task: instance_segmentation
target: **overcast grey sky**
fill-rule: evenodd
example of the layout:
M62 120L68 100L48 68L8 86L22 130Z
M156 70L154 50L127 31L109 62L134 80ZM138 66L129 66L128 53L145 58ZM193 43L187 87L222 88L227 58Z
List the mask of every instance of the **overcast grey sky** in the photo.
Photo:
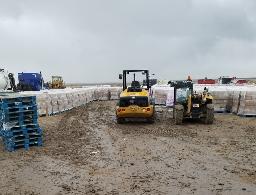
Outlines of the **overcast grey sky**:
M239 76L256 76L256 0L250 0L0 0L0 65L16 74L21 71L28 72L43 72L45 78L49 79L51 75L63 75L66 82L95 82L118 81L118 74L124 69L147 68L159 78L164 79L182 79L190 75L194 78L207 77L217 77L222 75Z

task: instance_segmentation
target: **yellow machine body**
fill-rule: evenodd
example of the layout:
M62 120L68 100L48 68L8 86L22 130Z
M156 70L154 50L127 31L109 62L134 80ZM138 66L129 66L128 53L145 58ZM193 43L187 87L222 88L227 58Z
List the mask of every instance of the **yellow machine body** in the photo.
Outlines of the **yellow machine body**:
M62 77L60 76L52 76L52 81L50 85L50 88L53 89L62 89L66 88L65 85L65 84Z
M120 101L118 105L116 107L116 117L119 118L150 118L154 116L154 106L155 105L151 104L151 99L148 91L144 89L143 88L141 92L128 92L127 89L123 91L120 96ZM122 105L121 101L125 99L128 103L129 102L133 104L126 106ZM141 99L143 103L139 104L134 103L132 102L136 101L137 99L139 103ZM146 103L147 100L147 105Z

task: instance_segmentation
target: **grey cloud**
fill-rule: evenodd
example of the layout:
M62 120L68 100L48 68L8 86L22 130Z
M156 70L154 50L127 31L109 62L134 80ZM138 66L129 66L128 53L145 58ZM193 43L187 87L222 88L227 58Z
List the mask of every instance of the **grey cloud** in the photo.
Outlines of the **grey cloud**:
M221 75L252 76L256 74L255 62L256 42L256 16L255 12L256 2L252 0L218 0L214 1L208 0L162 0L158 1L152 0L131 0L127 1L113 0L106 1L102 0L56 0L52 1L26 0L6 1L0 0L0 61L10 72L33 71L42 71L48 80L52 74L62 74L68 82L88 82L117 81L117 75L124 68L148 68L160 78L165 79L182 79L189 74L195 77L216 77Z

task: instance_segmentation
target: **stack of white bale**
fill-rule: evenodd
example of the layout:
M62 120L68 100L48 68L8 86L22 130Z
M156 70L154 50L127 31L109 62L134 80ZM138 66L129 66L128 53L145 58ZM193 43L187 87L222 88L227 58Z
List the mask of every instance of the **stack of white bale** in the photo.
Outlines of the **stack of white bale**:
M85 88L87 89L83 89L86 97L86 103L90 102L94 100L94 88Z
M109 87L99 87L95 88L94 94L95 96L95 100L99 100L101 101L106 100L110 100L111 93L110 92Z
M232 103L233 99L232 95L234 94L230 91L213 91L212 94L214 98L213 101L214 106L214 110L217 112L230 112L232 108Z
M60 94L56 94L56 96L58 99L58 112L62 112L66 110L67 110L68 106L68 101L66 93L58 93Z
M151 87L153 95L153 96L155 100L155 104L158 105L166 105L171 106L173 105L174 97L174 88L169 86L170 85L155 85Z
M240 103L241 95L241 91L233 91L232 100L232 107L231 112L235 114L239 113L238 112L239 107Z
M248 116L256 116L256 90L255 88L253 89L249 89L251 90L241 92L240 97L240 102L237 115Z
M48 93L43 93L39 94L36 94L37 100L38 113L40 116L43 115L47 115L51 113L52 111L52 106L51 99Z
M51 108L53 109L50 110L51 114L55 114L59 112L59 110L58 97L56 93L50 93L49 96L51 100L51 103L52 107Z
M118 100L122 91L122 87L111 87L109 88L110 94L110 99L113 100Z
M122 87L107 87L102 86L100 87L79 88L73 89L69 88L61 90L46 90L38 92L20 92L23 94L34 95L37 97L37 101L38 111L39 115L43 115L54 114L80 106L88 103L95 100L112 100L119 99L120 94L122 91ZM220 111L222 112L231 111L236 114L241 115L256 115L256 86L238 86L216 85L194 85L194 90L198 92L203 91L206 86L214 97L214 101L215 111ZM154 85L151 91L155 99L155 103L161 105L172 106L174 98L174 89L166 85Z
M222 85L209 85L195 84L194 87L194 91L201 92L203 91L205 87L207 88L213 97L213 101L214 107L215 112L231 112L233 104L233 93L232 86Z
M73 102L73 93L71 92L67 92L69 93L66 93L68 103L67 104L67 108L65 109L70 110L74 107Z

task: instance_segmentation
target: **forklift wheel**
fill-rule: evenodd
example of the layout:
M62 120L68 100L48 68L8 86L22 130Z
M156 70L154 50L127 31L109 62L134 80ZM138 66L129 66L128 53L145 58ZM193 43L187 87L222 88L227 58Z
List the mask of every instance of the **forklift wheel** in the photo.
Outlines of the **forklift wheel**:
M183 123L183 119L184 107L181 105L175 105L174 112L174 117L176 126L177 125L181 125Z
M213 104L207 104L206 115L207 116L203 119L205 124L213 124L214 118L214 108Z

